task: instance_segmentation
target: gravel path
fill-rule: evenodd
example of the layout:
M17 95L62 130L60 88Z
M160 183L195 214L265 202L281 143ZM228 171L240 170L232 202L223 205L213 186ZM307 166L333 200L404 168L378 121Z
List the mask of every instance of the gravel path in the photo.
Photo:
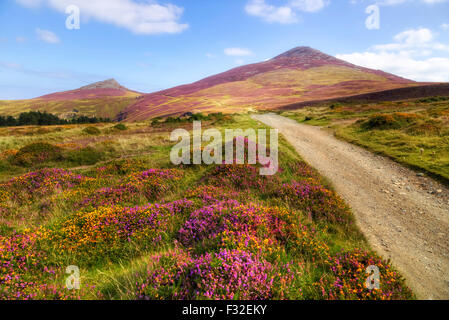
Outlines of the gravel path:
M420 299L449 299L449 190L431 178L408 169L386 158L374 154L361 148L337 139L329 132L318 127L300 124L293 120L273 114L254 115L253 118L279 130L305 160L331 181L337 191L353 209L358 225L367 238L373 249L386 258L390 258L395 266L404 274L409 285Z

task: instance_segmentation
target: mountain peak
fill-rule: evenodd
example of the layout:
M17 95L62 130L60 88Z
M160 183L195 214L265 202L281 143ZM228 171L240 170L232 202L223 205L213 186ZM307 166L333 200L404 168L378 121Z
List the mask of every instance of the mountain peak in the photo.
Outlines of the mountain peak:
M120 85L115 79L111 78L106 80L93 83L82 87L78 89L54 93L42 96L37 99L43 99L55 101L80 100L81 99L98 99L106 97L131 97L140 96L141 94L137 92L128 89Z
M101 89L115 89L117 90L126 89L118 83L115 79L111 78L103 81L96 82L86 86L81 87L80 90L84 90Z
M301 46L292 49L277 56L274 59L288 58L301 59L311 58L316 59L327 59L332 57L326 54L325 54L320 51L307 46Z

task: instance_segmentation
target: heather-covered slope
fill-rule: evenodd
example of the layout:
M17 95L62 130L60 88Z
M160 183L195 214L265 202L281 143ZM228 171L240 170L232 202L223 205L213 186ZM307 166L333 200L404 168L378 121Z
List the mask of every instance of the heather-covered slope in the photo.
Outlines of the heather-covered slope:
M94 83L75 90L54 93L42 96L34 99L24 100L0 101L0 115L12 115L14 116L27 111L46 111L62 117L68 117L79 115L84 115L101 117L106 118L116 118L126 107L135 102L136 97L142 94L130 90L122 86L113 78L108 80Z
M414 297L401 276L389 262L370 250L369 245L359 231L349 208L318 173L301 159L282 137L279 142L279 170L274 176L259 175L260 165L172 165L168 156L173 145L167 138L174 128L181 126L191 132L192 125L185 123L150 125L143 123L129 123L120 131L110 124L50 127L32 128L0 128L0 248L0 299L66 300L70 299L97 300L241 300L410 299ZM217 118L202 122L204 129L216 128L223 133L228 129L266 129L245 115L235 115L223 119ZM366 288L366 268L370 265L378 265L381 285L379 291ZM66 268L71 263L80 269L81 281L80 290L68 290ZM240 137L230 142L243 141L246 155L250 145L261 143ZM88 134L96 128L97 134Z
M199 111L206 112L240 112L258 109L271 109L288 104L304 101L339 97L409 86L416 83L381 71L360 67L335 58L308 47L298 47L267 61L239 67L220 74L209 77L194 83L142 96L125 110L126 117L130 121L142 120L148 118Z

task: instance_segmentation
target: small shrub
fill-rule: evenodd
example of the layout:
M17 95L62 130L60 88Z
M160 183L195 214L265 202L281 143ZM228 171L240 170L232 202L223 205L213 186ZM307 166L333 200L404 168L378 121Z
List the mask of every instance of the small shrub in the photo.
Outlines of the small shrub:
M313 179L309 179L304 181L294 181L288 184L283 184L279 189L278 194L287 202L299 209L304 211L313 221L327 220L327 221L345 224L351 223L351 217L350 210L341 198L332 191L325 188L318 183Z
M160 198L172 189L175 181L178 181L182 175L181 171L173 169L161 170L163 169L152 169L142 172L133 172L123 179L120 184L113 187L103 188L100 189L90 196L84 199L80 204L80 206L87 206L98 207L110 205L127 203L128 204L138 202L139 197L144 197L148 200L155 200Z
M404 280L401 275L392 268L389 262L383 260L375 254L357 249L352 251L339 253L329 258L328 262L333 276L329 279L322 278L319 282L315 284L321 291L324 299L333 300L341 299L344 300L352 299L363 300L394 300L413 299L413 294L406 285ZM380 272L380 289L368 290L365 284L367 278L366 269L369 266L376 266Z
M127 126L121 123L118 124L113 127L113 128L120 131L123 131L128 129Z
M196 299L229 300L236 299L249 300L280 299L289 292L287 284L291 282L294 277L294 272L288 264L280 266L274 265L256 255L244 251L223 249L216 253L208 253L197 258L193 258L187 253L179 251L155 257L156 267L154 271L149 271L147 278L143 283L137 283L137 298L142 300L157 299L186 299L191 300Z
M23 166L31 166L36 164L40 164L45 162L52 161L63 160L62 152L62 148L53 145L45 142L37 142L28 145L22 148L13 156L12 155L11 163L16 165Z
M209 116L205 115L201 113L194 113L190 118L190 120L196 121L207 120L209 119Z
M253 189L264 195L272 195L275 191L280 182L277 176L261 176L258 167L254 165L245 164L241 165L236 164L234 165L228 165L224 164L222 165L217 165L206 178L207 182L214 186L224 187L231 190L240 190L240 191Z
M417 114L413 113L409 113L399 112L398 113L394 113L393 115L397 121L404 125L414 123L420 118Z
M67 155L67 160L71 162L76 165L92 165L98 162L103 159L104 155L103 153L91 147L86 147L84 148L70 151Z
M190 200L199 199L204 205L208 205L213 204L217 202L224 201L230 199L235 199L239 197L238 193L234 191L229 191L221 187L212 186L208 185L203 185L201 186L194 187L190 189L185 193L185 197Z
M407 128L406 132L411 135L439 135L441 134L443 130L443 126L441 122L439 121L432 120L428 120L426 121L417 123Z
M178 117L167 117L165 121L165 123L174 123L181 122L181 119Z
M129 246L134 241L137 246L142 249L156 247L179 228L179 221L190 214L193 202L183 199L174 202L133 207L110 206L97 208L91 211L79 211L60 221L43 234L43 240L63 254L72 254L88 263L95 262L105 259L111 260L122 257L136 249L135 245Z
M416 102L421 103L427 103L436 102L445 101L449 100L449 97L436 96L436 97L423 98L423 99L416 100Z
M42 127L40 128L38 128L35 132L35 133L40 134L46 134L51 132L53 131L48 128Z
M193 212L183 226L179 231L179 241L187 247L195 248L197 252L216 250L223 248L244 250L259 254L263 252L266 253L279 250L280 244L286 241L288 233L288 225L285 219L290 213L283 209L259 206L254 204L243 205L234 200L225 200L227 201L216 202L212 205L201 208Z
M3 159L0 159L0 172L2 172L7 171L11 169L11 166L9 162Z
M377 114L370 117L366 122L362 123L362 128L366 130L378 129L379 130L400 129L409 125L415 123L419 120L419 116L415 114L411 113L396 113L392 114Z
M5 183L0 185L0 203L5 203L11 200L20 204L25 204L34 199L45 197L58 192L69 189L79 185L87 180L85 176L78 175L66 170L54 168L55 169L44 169L28 173L18 177L13 178Z
M148 169L148 164L146 161L139 159L123 159L121 160L114 160L96 169L97 174L101 176L111 174L116 174L123 175L141 171Z
M83 132L89 135L100 135L101 133L101 131L96 127L87 127L83 129Z
M370 117L367 121L362 124L362 128L366 130L377 129L381 130L390 129L398 129L400 128L400 124L396 121L392 115L384 114L377 114L379 115L374 115Z
M341 105L340 103L335 103L333 104L332 104L328 107L332 110L334 110L342 106Z

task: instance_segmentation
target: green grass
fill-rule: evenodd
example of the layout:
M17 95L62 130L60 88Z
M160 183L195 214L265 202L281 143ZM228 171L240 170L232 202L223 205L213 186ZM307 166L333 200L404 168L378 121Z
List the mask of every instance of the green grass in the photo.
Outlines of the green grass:
M449 183L449 104L446 98L430 98L413 101L388 102L373 104L326 105L284 113L282 114L299 122L312 125L325 126L333 128L337 137L366 148L374 152L388 157L400 163L419 171L425 172L447 184Z
M368 131L362 130L356 127L346 127L336 129L336 136L348 141L367 148L372 151L389 157L398 162L411 167L419 171L424 171L436 177L440 177L444 182L449 183L449 136L414 136L401 132L401 130L385 130L381 132L372 130Z

